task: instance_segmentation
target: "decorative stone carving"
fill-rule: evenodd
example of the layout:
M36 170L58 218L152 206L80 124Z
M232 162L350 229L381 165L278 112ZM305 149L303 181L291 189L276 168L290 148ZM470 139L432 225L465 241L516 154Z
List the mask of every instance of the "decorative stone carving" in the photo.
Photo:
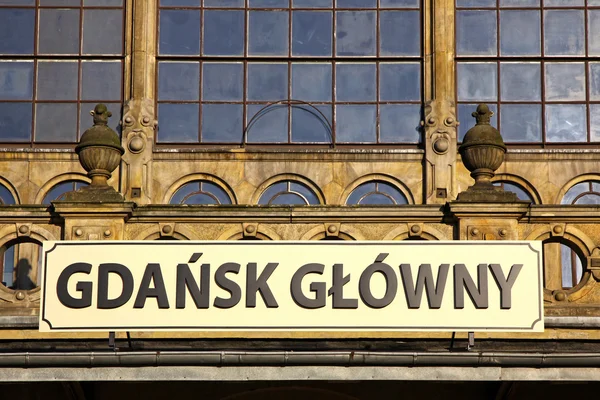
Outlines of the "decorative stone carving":
M485 104L480 104L472 115L476 120L476 125L468 130L459 149L464 166L471 172L471 177L475 178L475 184L459 194L458 201L482 202L513 202L518 200L515 193L505 191L501 188L493 185L491 181L504 159L506 148L499 131L490 124L490 119L493 114Z
M450 101L434 100L425 103L425 119L420 123L424 127L425 145L425 167L426 202L430 204L444 204L448 199L456 197L456 190L455 175L457 138L456 129L459 124L456 120L454 103Z
M126 198L134 200L139 204L151 204L149 178L151 176L152 156L152 147L157 126L157 122L154 116L154 105L152 99L144 98L142 99L132 99L126 102L124 106L123 120L121 122L123 133L122 143L126 150L123 159L123 167L121 171L121 180L124 194Z
M104 104L97 104L90 113L93 117L94 125L85 131L75 149L82 167L87 171L91 184L76 191L69 192L65 196L64 201L69 202L124 202L123 196L117 192L107 182L115 169L119 166L124 150L120 144L120 140L116 132L107 126L109 117L113 116Z

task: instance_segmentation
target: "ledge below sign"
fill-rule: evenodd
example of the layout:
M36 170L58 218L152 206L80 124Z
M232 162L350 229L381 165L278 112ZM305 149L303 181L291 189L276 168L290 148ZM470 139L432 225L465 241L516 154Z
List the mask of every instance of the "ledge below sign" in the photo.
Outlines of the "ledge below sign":
M43 271L40 331L410 331L543 331L542 274L542 242L508 241L335 242L155 241L56 241L43 243Z

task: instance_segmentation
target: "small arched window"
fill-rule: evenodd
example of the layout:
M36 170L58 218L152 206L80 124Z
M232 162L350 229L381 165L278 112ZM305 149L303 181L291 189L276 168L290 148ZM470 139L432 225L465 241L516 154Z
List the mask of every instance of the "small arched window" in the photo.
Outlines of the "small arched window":
M42 259L42 249L39 243L31 241L15 240L11 240L0 247L0 268L2 283L6 288L17 290L29 290L33 289L39 285L40 271Z
M261 195L258 202L259 205L319 205L320 203L319 199L315 192L305 184L295 181L287 180L275 183L268 187Z
M530 193L521 186L513 182L507 181L496 181L492 183L494 186L499 187L506 191L512 192L516 194L518 199L524 201L529 201L534 203L533 198Z
M562 240L549 240L544 242L544 276L545 282L544 287L549 290L566 289L570 289L578 285L582 278L583 274L583 268L585 258L581 255L579 249L570 242Z
M406 197L399 189L387 182L381 181L370 181L362 184L355 188L348 197L346 204L349 205L401 205L408 204L408 201Z
M600 204L600 181L595 181L589 180L574 185L566 192L561 201L561 204L594 205Z
M230 205L232 202L230 197L225 190L215 183L205 180L194 180L196 181L189 182L180 187L171 198L170 204L196 204L207 205L211 204L220 205Z
M41 204L49 204L53 201L58 201L63 200L66 193L73 191L78 190L84 187L88 186L88 183L81 181L69 180L57 184L50 189L45 196Z

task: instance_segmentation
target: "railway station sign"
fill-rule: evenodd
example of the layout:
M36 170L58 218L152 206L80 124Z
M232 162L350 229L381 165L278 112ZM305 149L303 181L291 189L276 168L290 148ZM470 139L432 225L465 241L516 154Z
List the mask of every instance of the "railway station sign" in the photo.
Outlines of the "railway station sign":
M514 241L387 241L306 241L302 242L194 241L51 241L43 243L42 292L40 331L536 331L543 331L542 272L542 242Z

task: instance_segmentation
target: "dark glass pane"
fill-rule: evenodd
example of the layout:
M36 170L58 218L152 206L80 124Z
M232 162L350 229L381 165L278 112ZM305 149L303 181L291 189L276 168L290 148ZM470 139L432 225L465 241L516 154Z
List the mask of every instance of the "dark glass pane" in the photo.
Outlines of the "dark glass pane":
M538 142L542 140L542 114L541 105L521 104L517 105L507 104L501 104L501 129L503 138L505 142Z
M332 12L294 11L292 25L292 55L297 56L331 56L332 52Z
M292 108L292 142L328 143L332 143L331 120L331 105L318 105L314 106L322 113L307 105L294 105Z
M376 13L371 11L342 11L336 13L336 36L337 40L336 49L337 56L374 56L376 53Z
M31 141L32 116L32 107L31 103L4 103L0 103L0 140L7 142L16 142Z
M292 63L292 98L296 100L300 100L308 102L317 101L331 101L332 89L332 65L329 63Z
M199 104L171 104L159 103L158 108L158 119L160 123L157 136L159 142L181 142L192 143L198 141Z
M228 7L244 7L244 4L245 0L204 0L204 6L207 7L217 7L221 8Z
M199 100L200 81L200 66L198 62L159 62L158 75L158 101L168 100L183 101L195 101Z
M69 142L74 143L77 139L77 104L73 103L36 103L35 141L40 142Z
M231 204L231 200L226 192L219 186L211 182L207 181L201 181L201 189L205 192L209 193L217 198L220 204Z
M160 16L159 39L159 54L166 55L199 55L200 49L200 10L160 10Z
M360 200L367 194L376 190L376 184L373 182L367 182L360 185L354 189L348 197L346 204L349 205L358 205Z
M376 8L377 6L377 0L337 0L335 5L339 8Z
M194 204L203 205L214 204L218 204L218 202L215 198L204 193L196 193L186 198L183 204Z
M244 41L245 19L244 12L235 10L229 11L206 10L204 13L204 38L203 51L205 55L219 55L242 56L244 52Z
M80 10L76 9L41 9L39 12L39 17L38 50L40 54L79 54L79 46L80 42L79 29Z
M584 24L584 10L546 10L544 13L544 47L546 55L584 55L585 51Z
M459 7L495 7L496 5L496 0L456 0L456 6Z
M15 200L14 197L9 190L5 187L0 185L0 201L2 205L6 205L15 204Z
M383 56L418 56L421 54L420 27L420 11L380 11L380 54Z
M371 193L362 199L359 204L362 205L395 205L394 201L390 198L382 194L378 193Z
M380 141L384 143L421 143L421 104L390 104L390 105L380 105Z
M185 198L191 194L195 192L200 190L200 181L192 181L181 186L173 195L170 201L170 204L182 204Z
M34 31L35 11L31 9L13 9L7 8L5 9L0 9L0 54L33 54L34 46Z
M284 143L288 142L288 106L276 104L263 109L266 105L247 105L248 122L246 140L250 143ZM250 124L250 119L254 117L260 111L259 113Z
M10 61L0 62L0 100L31 100L33 96L33 62L27 61L20 61L16 62Z
M508 63L502 62L500 65L500 81L501 85L500 89L502 101L539 101L541 98L541 81L540 76L541 70L539 62L517 63L512 62Z
M337 105L336 110L337 142L358 143L373 143L377 141L376 134L376 121L377 113L376 106L372 105Z
M336 65L336 99L339 101L358 101L363 102L376 100L376 65L372 63L363 63L359 64L351 63L340 63Z
M380 0L380 7L383 8L399 8L412 7L414 8L419 7L419 0Z
M290 191L298 193L301 195L307 200L309 205L316 205L320 204L318 198L314 192L310 188L305 185L301 183L292 181L290 184Z
M288 55L288 35L289 35L288 22L289 12L279 11L249 11L248 50L249 55Z
M77 100L78 94L78 74L79 66L77 61L70 61L66 62L57 60L51 61L39 61L37 65L37 80L36 98L39 100Z
M421 99L421 65L418 63L381 63L379 76L380 80L380 101L417 101Z
M270 64L248 63L248 100L253 101L274 101L288 99L288 65L283 63L275 64Z
M529 56L540 55L541 45L540 11L536 10L527 11L523 10L504 10L500 12L500 54L506 56Z
M84 9L83 28L83 54L106 54L119 55L123 53L123 10L102 10Z
M243 94L243 77L244 71L242 63L204 63L202 74L203 83L202 87L203 93L203 100L214 101L241 101Z
M333 3L333 0L292 0L293 6L294 7L298 7L298 8L302 7L311 8L331 8Z
M378 182L377 185L378 192L380 192L390 196L394 200L395 204L407 204L408 202L406 198L402 192L394 186L388 183L384 182Z
M122 86L122 66L120 61L82 61L82 81L81 100L116 101L121 100Z
M272 184L268 187L263 193L259 199L258 205L265 205L269 203L271 199L279 193L286 192L288 189L288 181L283 181Z
M248 0L249 2L249 7L264 8L281 8L286 7L286 9L289 5L289 0Z
M160 0L160 6L180 6L199 7L201 4L201 0ZM226 0L218 0L216 1L226 2ZM205 1L206 4L209 1Z
M119 7L123 6L123 0L84 0L84 6L106 6Z
M243 125L243 105L239 104L204 104L202 107L202 142L242 143Z

